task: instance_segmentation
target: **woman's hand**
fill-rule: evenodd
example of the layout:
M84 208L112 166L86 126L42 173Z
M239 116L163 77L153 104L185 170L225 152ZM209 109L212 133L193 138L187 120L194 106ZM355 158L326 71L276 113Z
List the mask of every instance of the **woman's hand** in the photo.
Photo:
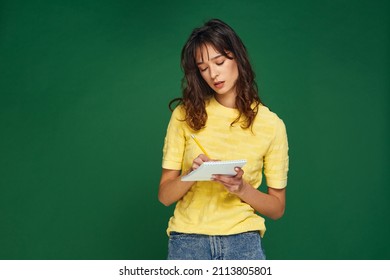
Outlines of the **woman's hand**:
M243 201L247 203L258 212L272 219L278 219L283 216L285 208L285 188L281 189L275 189L268 186L268 193L264 193L253 187L247 182L243 178L244 171L240 168L236 167L237 174L235 176L217 175L213 175L213 180L222 184L223 184L228 191L236 195Z
M210 160L206 155L202 154L198 155L193 161L193 164L192 164L190 172L191 171L196 170L196 169L200 167L199 166L205 162L210 161Z
M245 182L242 177L243 177L244 172L242 168L236 167L235 170L238 173L234 176L220 175L213 175L213 181L219 182L219 183L223 184L228 191L237 195L240 195L244 190L246 186Z

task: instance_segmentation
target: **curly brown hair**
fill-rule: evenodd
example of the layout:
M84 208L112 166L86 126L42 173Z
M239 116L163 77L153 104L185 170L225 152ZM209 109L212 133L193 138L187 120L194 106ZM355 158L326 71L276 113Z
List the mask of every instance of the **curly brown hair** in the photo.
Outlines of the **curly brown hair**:
M173 104L177 105L182 104L186 113L185 120L190 127L196 131L204 128L207 120L206 101L214 95L214 92L202 77L196 63L196 54L197 50L209 44L228 59L235 59L237 64L239 74L236 83L236 87L237 95L235 105L239 112L238 116L231 124L232 126L240 120L243 115L244 119L240 127L246 129L251 127L258 111L258 106L262 103L258 95L258 89L255 80L255 75L250 64L246 48L239 37L232 28L222 21L218 19L212 19L207 22L201 27L194 29L183 48L181 54L181 67L184 72L184 76L182 80L182 97L171 100L168 107L173 111Z

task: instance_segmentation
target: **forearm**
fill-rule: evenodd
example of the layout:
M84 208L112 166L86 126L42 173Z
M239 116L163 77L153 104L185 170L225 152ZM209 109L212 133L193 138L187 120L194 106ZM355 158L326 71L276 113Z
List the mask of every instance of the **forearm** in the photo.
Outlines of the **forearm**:
M225 186L228 191L236 195L243 201L247 203L255 209L259 213L272 219L278 219L283 216L285 207L285 190L283 187L282 189L268 188L268 193L264 193L256 189L247 182L242 178L243 174L244 173L242 169L237 167L236 170L237 174L234 176L214 175L212 180L219 182Z
M194 159L191 168L181 174L181 170L177 170L165 169L163 168L161 177L158 197L160 202L167 206L168 206L175 202L179 200L188 192L191 187L195 182L189 181L181 181L181 175L187 174L193 170L197 169L202 163L210 160L205 154L201 154L196 158Z
M168 179L160 184L160 186L158 196L159 201L166 206L168 206L176 202L182 198L188 191L194 183L195 182L185 182L181 181L181 177L179 176L180 177L172 178Z
M283 216L285 208L285 203L284 199L269 193L265 193L253 187L248 183L244 181L244 186L240 192L235 194L243 201L247 203L252 207L258 212L263 215L275 220L280 218ZM279 192L279 190L273 190L273 192Z

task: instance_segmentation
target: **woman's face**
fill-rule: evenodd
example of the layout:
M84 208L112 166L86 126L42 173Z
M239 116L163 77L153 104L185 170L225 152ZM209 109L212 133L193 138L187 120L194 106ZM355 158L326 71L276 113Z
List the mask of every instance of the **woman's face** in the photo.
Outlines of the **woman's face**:
M235 99L236 93L236 83L238 76L238 69L237 64L234 58L230 59L220 53L214 49L211 45L207 44L205 47L198 49L196 56L196 62L201 75L206 82L216 93L216 98L224 99L227 98L231 99Z

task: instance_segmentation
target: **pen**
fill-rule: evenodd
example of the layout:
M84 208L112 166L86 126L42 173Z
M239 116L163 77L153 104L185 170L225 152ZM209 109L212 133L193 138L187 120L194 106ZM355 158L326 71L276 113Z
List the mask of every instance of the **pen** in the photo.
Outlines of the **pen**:
M205 150L198 140L196 139L195 135L191 134L191 136L194 140L195 142L198 146L209 159L210 157Z

